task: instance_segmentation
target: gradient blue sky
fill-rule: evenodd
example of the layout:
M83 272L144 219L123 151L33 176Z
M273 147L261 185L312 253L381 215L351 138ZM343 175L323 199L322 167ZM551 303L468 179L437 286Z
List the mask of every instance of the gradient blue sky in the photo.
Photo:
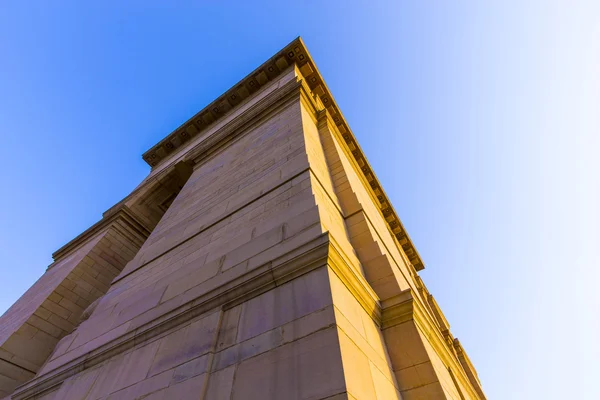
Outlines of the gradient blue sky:
M101 213L128 194L150 170L140 157L142 153L297 36L301 35L428 267L421 274L477 368L489 399L596 399L599 352L599 293L600 163L600 3L593 1L503 1L289 2L160 2L156 1L48 2L4 1L0 4L0 132L2 151L0 211L0 313L6 310L44 271L51 261L50 254L100 218Z

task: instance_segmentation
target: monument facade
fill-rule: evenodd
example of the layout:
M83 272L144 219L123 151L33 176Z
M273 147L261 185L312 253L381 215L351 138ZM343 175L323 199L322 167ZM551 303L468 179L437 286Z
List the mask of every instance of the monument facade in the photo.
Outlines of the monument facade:
M0 318L0 398L19 400L140 399L317 399L342 400L485 399L477 374L459 341L451 335L448 322L418 274L425 266L304 45L299 37L143 155L152 171L126 198L104 213L101 220L53 254L54 261L43 276Z

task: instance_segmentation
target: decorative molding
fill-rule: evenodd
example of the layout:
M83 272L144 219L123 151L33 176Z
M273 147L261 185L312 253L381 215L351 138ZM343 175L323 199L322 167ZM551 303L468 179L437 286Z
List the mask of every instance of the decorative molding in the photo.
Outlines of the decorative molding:
M166 249L159 253L155 254L144 262L135 266L135 268L130 270L125 273L118 276L113 280L112 285L120 281L131 275L140 269L151 263L197 236L228 218L261 198L271 192L276 190L287 183L310 170L310 168L307 168L290 177L287 181L281 182L267 191L255 197L224 215L221 216L216 220L205 226L200 227L199 230L193 232L183 238L176 244Z
M424 319L423 310L417 299L416 301L413 291L409 288L397 295L383 301L382 304L382 329L386 329L406 322L412 320L416 320L420 322Z
M34 379L18 387L12 396L12 400L23 400L32 398L41 392L51 390L67 379L108 359L176 329L183 324L216 308L229 309L250 299L318 268L325 267L330 263L329 258L332 253L332 246L329 235L326 233L300 246L288 253L262 265L184 304L133 330Z
M141 222L135 216L128 207L123 204L121 206L104 215L102 219L52 254L55 263L82 246L99 233L111 227L113 227L122 234L136 243L141 246L146 239L150 235L150 230ZM52 264L47 268L49 269L55 264Z
M208 158L222 150L245 133L253 129L262 122L268 120L270 116L278 112L288 106L292 101L297 99L299 95L298 89L302 83L296 80L291 80L273 92L269 94L231 121L223 126L192 148L188 152L184 157L193 161L195 166L201 165Z
M341 248L331 236L330 238L331 244L328 265L358 302L365 311L380 328L382 321L382 312L379 298L363 276L357 272L350 264L347 257Z
M426 298L429 306L433 313L435 317L439 327L442 332L450 329L450 325L444 315L433 295L427 292Z
M472 384L468 371L464 368L462 363L456 353L449 348L445 339L436 322L426 310L421 302L416 299L417 295L411 288L405 290L398 295L386 300L382 302L382 329L386 329L407 322L412 321L415 325L429 342L446 366L451 367L455 374L455 377L460 380L461 384L468 389L472 398L479 399L485 399L475 385Z
M373 195L377 200L381 211L390 228L404 252L416 270L421 270L425 268L424 264L397 214L379 182L322 77L301 38L298 37L279 52L268 60L158 143L142 155L143 159L153 168L165 161L180 148L224 116L230 111L278 76L291 65L296 65L304 79L305 85L309 89L313 99L318 99L318 104L326 109L330 115L345 144L350 152L367 182Z
M300 39L298 38L284 49L253 71L239 82L200 111L153 147L144 153L142 157L151 167L155 167L172 154L179 148L227 114L231 110L247 99L294 64L297 57L304 59L306 55L296 55L292 47L297 47L300 51L299 44L293 45Z
M486 398L481 386L476 370L472 364L468 356L464 350L458 338L453 339L453 344L457 354L457 356L463 368L466 372L469 380L481 398L484 399Z
M349 264L346 257L327 232L291 251L244 274L178 307L135 329L32 380L18 387L12 396L12 400L21 400L30 399L42 392L51 391L67 379L99 364L114 356L125 352L151 340L165 335L197 317L217 308L227 310L288 282L300 276L322 267L328 267L333 271L377 324L381 327L381 308L378 298L363 277L358 275Z

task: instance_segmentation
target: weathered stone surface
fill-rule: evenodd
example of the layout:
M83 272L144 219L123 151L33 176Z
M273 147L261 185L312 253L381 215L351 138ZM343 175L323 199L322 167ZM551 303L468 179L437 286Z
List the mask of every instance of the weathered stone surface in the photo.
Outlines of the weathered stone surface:
M0 319L0 395L18 399L72 400L260 399L366 400L415 399L485 399L477 375L460 343L451 336L446 318L416 272L424 266L303 45L299 38L143 155L153 168L148 177L125 199L105 213L103 220L56 253L56 264Z

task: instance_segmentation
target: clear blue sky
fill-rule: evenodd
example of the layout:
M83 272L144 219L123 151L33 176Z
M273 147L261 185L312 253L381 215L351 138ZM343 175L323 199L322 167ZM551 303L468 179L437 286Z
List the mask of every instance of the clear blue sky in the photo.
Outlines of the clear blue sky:
M128 194L148 172L142 153L298 35L302 36L428 267L422 274L478 370L489 399L591 399L597 396L599 318L600 166L600 9L598 1L481 1L307 2L176 2L155 1L49 2L3 1L0 6L0 187L0 234L1 270L0 312L4 311L40 276L51 261L50 254L100 218L101 213Z

